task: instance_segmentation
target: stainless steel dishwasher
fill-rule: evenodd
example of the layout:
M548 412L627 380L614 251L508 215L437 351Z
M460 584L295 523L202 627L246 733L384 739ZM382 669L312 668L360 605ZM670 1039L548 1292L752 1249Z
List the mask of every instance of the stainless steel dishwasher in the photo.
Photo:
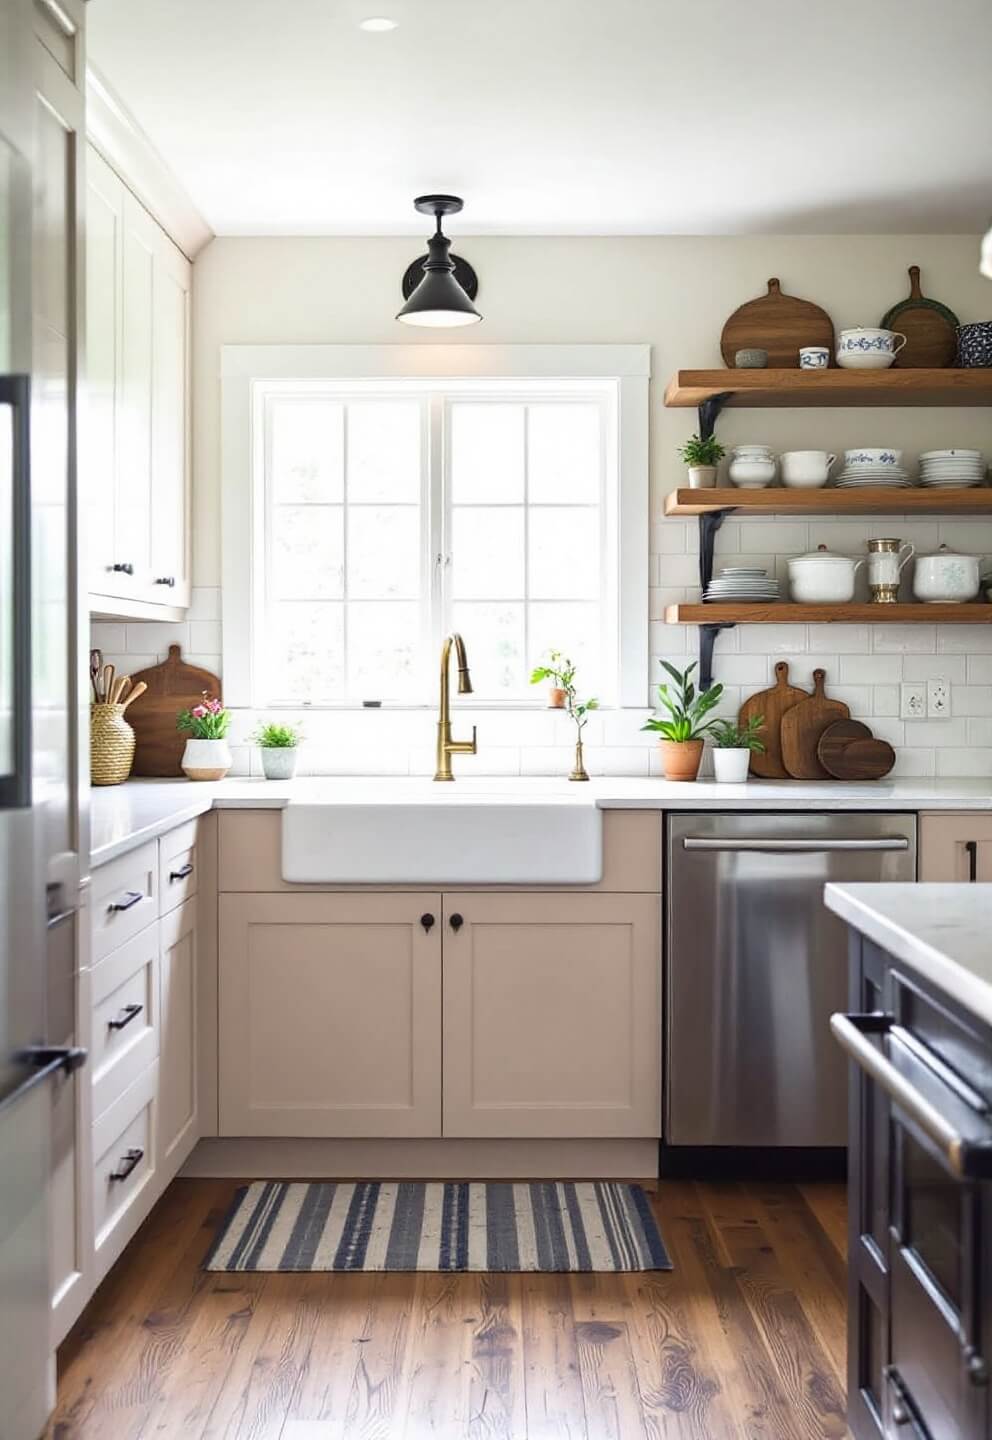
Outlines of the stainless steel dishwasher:
M823 886L830 881L913 881L916 877L916 818L914 814L800 812L796 813L674 814L668 818L666 953L665 1142L670 1147L834 1147L846 1144L846 1058L830 1036L829 1017L847 1001L847 928L823 906Z

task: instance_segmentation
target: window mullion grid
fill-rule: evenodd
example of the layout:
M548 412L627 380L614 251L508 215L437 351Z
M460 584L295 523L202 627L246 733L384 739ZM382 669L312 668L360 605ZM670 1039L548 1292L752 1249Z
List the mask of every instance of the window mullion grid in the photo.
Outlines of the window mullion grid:
M529 672L530 640L530 511L529 482L529 440L530 404L524 404L523 409L522 441L523 447L523 519L524 557L523 590L524 597L523 610L523 684L527 680ZM522 688L521 697L525 693Z
M350 404L346 403L342 407L342 624L342 700L350 701L350 627L349 572L350 493L349 476Z
M445 395L433 392L429 398L429 427L426 475L427 503L429 507L430 571L428 633L430 638L429 651L431 655L438 654L443 635L451 626L450 603L450 490L449 408ZM429 700L430 693L425 679L426 696ZM431 673L428 662L427 677Z

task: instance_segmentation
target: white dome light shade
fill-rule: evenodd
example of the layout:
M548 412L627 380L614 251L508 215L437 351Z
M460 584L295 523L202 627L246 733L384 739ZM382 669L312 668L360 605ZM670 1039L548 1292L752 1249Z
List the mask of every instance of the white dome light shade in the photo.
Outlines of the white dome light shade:
M369 33L385 33L398 28L398 22L384 16L373 16L359 21L359 28Z
M474 271L464 260L454 261L449 254L451 242L441 231L441 222L443 215L456 213L462 209L462 202L458 197L442 195L417 197L415 207L420 213L433 214L436 219L436 230L428 242L428 254L422 262L414 262L404 278L405 303L396 318L404 324L432 328L458 327L476 323L482 318L472 302L477 289L477 281ZM423 276L417 280L418 264Z

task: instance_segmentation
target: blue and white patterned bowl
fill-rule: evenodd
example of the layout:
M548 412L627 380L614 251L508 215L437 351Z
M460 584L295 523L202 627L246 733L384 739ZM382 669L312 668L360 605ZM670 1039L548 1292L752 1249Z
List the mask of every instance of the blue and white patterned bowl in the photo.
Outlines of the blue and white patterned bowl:
M957 334L958 343L956 365L962 368L985 368L992 367L992 321L966 324L958 327Z

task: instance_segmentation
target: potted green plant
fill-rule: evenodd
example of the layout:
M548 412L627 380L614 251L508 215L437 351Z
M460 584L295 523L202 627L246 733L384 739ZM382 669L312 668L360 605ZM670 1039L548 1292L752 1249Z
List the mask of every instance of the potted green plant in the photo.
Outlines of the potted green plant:
M231 715L222 705L220 699L204 691L202 701L177 715L177 729L188 734L180 766L190 780L210 781L222 779L231 767L232 759L226 738L230 727Z
M755 714L742 728L735 722L727 720L715 720L711 728L711 736L713 747L714 777L717 782L728 783L744 783L747 779L751 753L764 753L765 747L759 735L765 727L764 716Z
M683 672L663 660L662 665L673 681L673 687L663 682L658 687L659 704L668 714L669 718L650 718L641 729L659 734L663 769L666 780L693 781L697 778L705 738L715 722L706 718L719 701L723 692L721 684L714 684L708 691L698 692L690 678L697 665L695 661Z
M288 725L272 722L261 723L249 739L260 749L264 776L268 780L291 780L295 773L299 744L302 737L302 727L298 725Z
M689 488L712 488L716 482L716 467L726 453L724 447L712 436L701 439L696 433L680 447L678 452L688 468Z
M550 650L546 662L534 668L531 677L531 684L543 683L549 680L553 682L549 698L550 707L564 709L576 725L576 742L574 767L568 778L573 781L589 781L589 776L584 766L582 733L588 720L588 713L598 708L598 700L593 698L583 701L579 701L575 682L577 669L573 662L556 650Z

